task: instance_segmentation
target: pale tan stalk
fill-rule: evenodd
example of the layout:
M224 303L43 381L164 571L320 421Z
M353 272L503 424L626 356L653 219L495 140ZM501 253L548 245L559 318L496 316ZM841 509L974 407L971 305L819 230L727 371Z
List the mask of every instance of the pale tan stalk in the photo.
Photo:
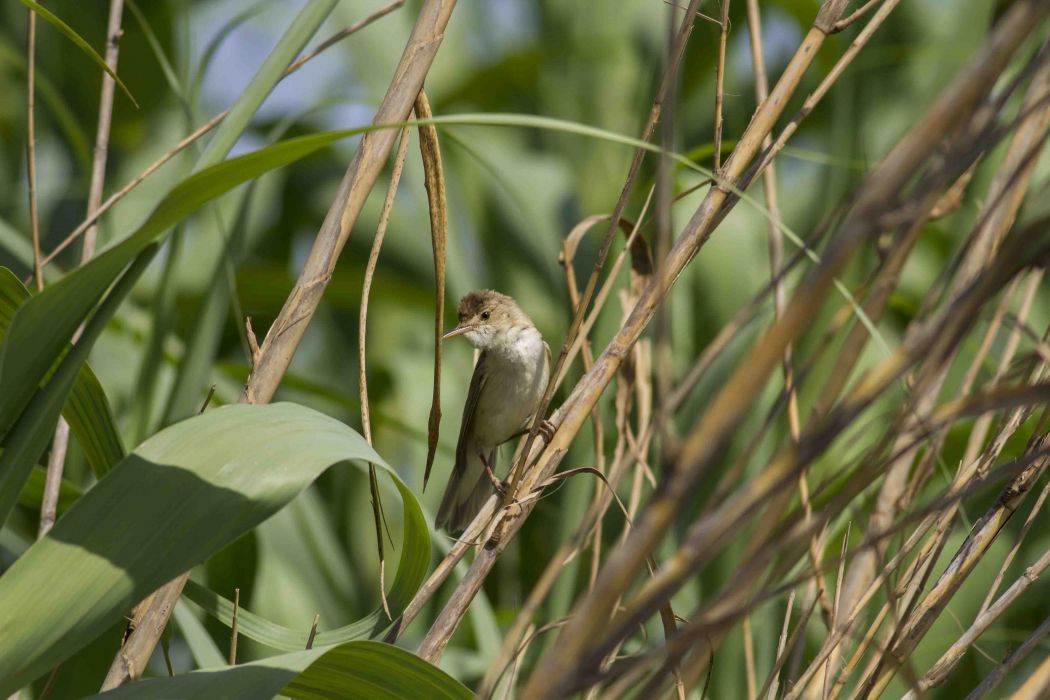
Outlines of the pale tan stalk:
M1042 109L1031 110L1027 118L1016 129L1006 156L989 190L988 205L971 237L967 254L952 280L948 294L948 307L967 288L979 272L994 260L994 253L1013 221L1025 191L1034 166L1031 150L1041 137L1050 111L1050 105L1044 105ZM914 444L915 435L924 431L923 423L936 399L955 353L954 349L924 365L922 373L917 380L913 405L914 417L900 432L893 448L898 457L889 466L868 525L871 531L883 531L894 518L901 504L915 450L901 450L904 445ZM850 567L842 603L852 610L857 595L873 577L877 559L884 553L873 551L859 555ZM1037 72L1022 109L1040 104L1050 85L1050 62ZM944 542L943 535L934 541ZM963 479L956 478L956 483L964 483Z
M242 394L242 402L267 403L272 398L299 344L329 282L339 256L393 146L398 130L383 129L364 134L356 154L343 179L336 197L317 236L297 281L260 347L260 353ZM376 124L404 122L410 112L443 37L456 0L425 0L391 84L373 119Z
M337 259L366 198L374 185L397 136L398 130L383 129L365 134L319 233L296 286L259 350L253 370L241 398L242 402L267 403L272 397L318 303ZM441 42L454 5L455 0L424 0L412 32L384 98L375 116L374 123L391 123L404 121L411 110ZM115 687L142 672L162 632L188 578L187 572L162 587L137 607L132 626L140 628L129 634L111 668L103 689Z
M103 72L98 118L87 206L87 217L91 217L99 209L104 185L115 88L115 82L109 72ZM63 417L59 417L48 461L41 511L39 532L41 536L48 532L55 522L58 500L71 428ZM116 73L119 55L119 44L123 31L121 27L123 6L123 0L111 0L108 17L105 62L112 72ZM94 254L98 224L93 224L85 231L80 263L86 263ZM84 328L83 323L73 335L72 342L77 343ZM36 271L37 283L42 284L42 261Z

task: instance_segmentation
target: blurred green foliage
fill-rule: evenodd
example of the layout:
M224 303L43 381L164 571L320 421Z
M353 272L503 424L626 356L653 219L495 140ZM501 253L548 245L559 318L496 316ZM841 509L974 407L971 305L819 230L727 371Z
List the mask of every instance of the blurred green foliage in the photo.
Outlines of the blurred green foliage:
M91 359L129 446L161 427L177 371L214 282L211 274L227 240L239 228L240 243L219 282L231 291L209 375L199 386L180 387L199 403L214 383L216 404L235 402L248 369L243 317L250 316L260 340L286 298L358 140L351 139L239 189L192 218L160 254L95 346ZM612 5L560 1L492 0L460 3L425 86L436 114L503 113L556 117L637 137L664 65L668 4L655 0L623 0ZM569 320L568 296L558 258L562 237L583 217L612 210L626 174L632 149L597 139L527 128L454 126L440 130L450 209L447 309L470 288L493 287L517 297L556 350ZM922 112L985 36L992 11L991 0L903 2L820 106L808 117L777 164L786 225L808 240L830 219L866 171ZM210 116L233 102L301 3L155 0L126 11L118 71L140 106L117 94L105 191L112 192ZM358 471L336 468L284 511L207 562L198 575L227 597L239 586L243 606L280 624L306 630L318 611L325 630L356 619L376 605L378 572L366 482ZM427 208L418 151L412 146L372 291L368 333L368 370L376 448L417 493L421 490L432 367L432 268ZM265 104L235 152L257 149L275 138L366 125L392 74L419 5L412 3L336 46L281 85ZM38 38L37 146L42 247L50 251L84 216L101 75L77 48L44 24ZM310 406L359 428L356 352L362 276L382 202L378 192L370 197L278 396ZM763 214L746 201L735 209L676 286L670 303L675 377L682 377L701 349L769 279L767 227ZM493 658L492 625L510 621L555 547L575 528L594 486L579 476L543 501L486 586L471 623L459 631L441 665L470 686ZM0 132L0 262L23 277L31 271L25 166L25 8L17 3L0 7ZM977 212L978 200L970 196L952 216L928 224L878 332L893 347L929 289L942 280ZM697 25L684 63L673 121L675 151L711 146L718 28L702 20ZM726 140L739 136L756 105L743 2L733 3L725 93ZM448 470L471 365L467 344L450 343L443 368L441 449L424 505L434 508ZM166 189L189 173L196 146L154 175L101 220L101 245L120 240L139 225ZM762 2L768 71L775 79L811 21L818 4L809 0ZM981 649L999 659L1045 614L1045 582L981 639ZM957 634L953 616L968 626L985 590L975 577L916 652L915 665L924 669ZM871 445L890 409L877 406L851 437L835 445L814 468L814 480L833 474ZM46 4L95 47L104 46L105 2L54 0ZM811 361L800 391L804 415L837 350L815 332L796 352ZM742 641L735 634L718 650L712 681L714 697L733 697L743 665ZM753 620L759 670L771 667L783 608L780 602L760 608ZM724 580L743 550L733 549L680 594L675 605L685 611ZM687 429L740 354L728 352L676 417L680 428ZM830 38L786 114L791 115L853 38L853 30ZM587 581L587 558L568 566L543 618L556 619ZM951 698L972 687L994 664L971 652L939 693ZM318 36L324 37L380 6L378 1L343 0ZM22 506L5 530L0 562L11 560L10 542L36 531L33 509ZM603 312L592 339L599 350L617 327L622 311L614 299ZM66 479L82 488L93 481L82 449L72 444ZM584 434L566 460L566 467L593 465L590 434ZM1027 540L1010 571L1019 571L1045 548L1046 538ZM598 237L586 239L576 260L578 278L589 275ZM693 193L673 207L675 232L687 221L702 194ZM858 258L844 280L853 289L876 260L873 251ZM1050 318L1050 295L1042 289L1029 323L1042 329ZM970 191L984 192L1002 149L978 168ZM965 435L951 434L943 456L950 469L965 447ZM730 449L739 453L765 416L757 410ZM177 671L191 669L190 655L176 634L171 656ZM52 279L78 263L75 245L54 263ZM434 606L405 635L407 646L422 637ZM683 192L702 178L678 169L674 188ZM228 630L211 620L207 625L220 649L226 649ZM86 689L62 674L56 692L76 694ZM637 217L648 185L637 188L626 211ZM1043 159L1032 192L1045 192L1049 164ZM271 651L243 641L241 657L249 659ZM782 420L765 440L772 446L787 430ZM649 157L641 181L652 182L657 159ZM861 366L884 352L870 342ZM621 516L613 510L609 533L620 531ZM1016 455L1026 434L1017 436L1007 451ZM979 513L985 502L978 498L966 513ZM169 327L158 321L170 303ZM823 629L812 623L814 647Z

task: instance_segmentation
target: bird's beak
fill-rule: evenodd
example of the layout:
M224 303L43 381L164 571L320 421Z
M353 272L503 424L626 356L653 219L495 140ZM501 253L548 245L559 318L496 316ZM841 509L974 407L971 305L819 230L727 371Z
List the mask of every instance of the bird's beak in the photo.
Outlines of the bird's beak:
M460 325L443 335L442 339L445 340L458 336L462 335L467 332L473 329L473 326L469 325Z

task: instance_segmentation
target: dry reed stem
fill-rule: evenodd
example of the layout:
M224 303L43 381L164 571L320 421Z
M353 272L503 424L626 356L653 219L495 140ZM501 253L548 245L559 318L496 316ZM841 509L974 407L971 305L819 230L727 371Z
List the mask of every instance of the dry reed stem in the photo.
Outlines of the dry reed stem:
M30 9L27 13L27 103L26 107L27 129L27 182L29 215L33 252L33 261L37 291L43 291L39 221L37 202L35 106L36 42L36 13Z
M719 42L716 66L715 108L714 119L713 156L713 171L717 176L721 176L721 151L723 124L723 112L725 65L725 58L729 19L729 10L730 0L720 0Z
M522 492L527 493L537 484L548 478L564 455L566 447L589 415L590 409L609 381L674 281L709 235L726 195L722 189L715 189L707 196L669 256L666 280L656 280L647 286L628 320L563 406L550 419L559 428L548 447L540 449L535 465L522 480ZM773 96L762 105L725 166L730 180L741 174L749 161L756 154L762 138L783 109L785 97L793 91L826 33L827 28L841 10L843 3L835 1L824 6L818 16L817 22L774 91ZM505 544L507 536L515 534L534 504L528 503L505 522L501 539L492 542L481 552L436 623L436 627L422 649L425 657L437 656ZM559 669L558 673L543 676L549 680L559 679L564 673ZM567 624L566 631L580 622L577 616ZM540 681L540 695L547 695L544 681ZM526 697L535 690L530 682L526 689ZM533 672L532 681L544 674ZM646 554L642 554L638 565L644 561ZM595 591L604 583L600 580Z
M265 403L272 397L316 307L340 252L367 196L374 185L397 136L398 131L386 129L365 134L318 236L296 286L263 343L242 396L242 402ZM375 116L374 123L403 122L410 111L443 37L455 0L425 0L387 92ZM143 620L127 639L111 668L103 689L115 687L135 671L141 673L158 640L189 576L187 572L155 592L138 606L135 615Z
M997 501L976 524L932 589L904 622L896 642L890 652L892 658L882 657L888 661L899 663L907 659L992 543L1005 524L1011 517L1046 467L1044 462L1030 465L1009 483ZM872 693L877 697L884 689L893 675L893 668L877 668L875 674L863 687L863 694ZM1050 444L1050 439L1044 437L1030 445L1029 452L1046 449Z
M137 680L144 672L158 640L163 633L175 605L190 574L186 573L148 596L135 608L124 635L120 649L113 661L101 688L103 692L121 685L129 680Z
M946 544L956 512L962 506L962 499L953 497L962 493L975 478L981 478L1000 453L1008 438L1014 433L1031 409L1022 405L1009 417L981 459L973 462L962 462L958 473L949 488L948 496L953 500L937 513L937 523L933 532L898 585L898 589L908 588L903 592L904 601L900 606L905 616L910 614L943 548ZM934 455L939 454L944 438L944 430L934 432L933 438L920 465L932 462ZM1017 347L1009 341L1001 359L1000 367L1005 368ZM875 672L882 656L874 656L864 674L864 678ZM1037 368L1030 377L1029 384L1036 384L1040 381L1042 372ZM894 635L901 626L901 616L894 607L895 616ZM915 483L922 479L918 469L913 481L912 493L918 492L919 486ZM980 415L974 426L991 417L990 412ZM958 401L964 401L969 391L960 391ZM888 591L889 604L894 602L894 591ZM918 688L918 680L909 678L910 684ZM1001 375L1001 371L990 384L994 386ZM902 503L902 509L910 500L910 494ZM1022 301L1022 313L1027 314L1026 305ZM890 643L895 642L895 636L891 636Z
M440 387L445 288L445 279L448 220L445 187L437 129L433 124L419 126L421 155L424 167L425 183L428 199L435 277L435 340L432 402L428 422L428 445L423 484L425 490L437 450L441 414ZM415 113L422 120L432 119L433 114L425 92L421 90L415 101Z
M991 604L1007 571L1020 549L1035 521L1036 517L1044 504L1050 491L1050 482L1048 482L1039 495L1022 528L1006 557L1005 557L995 578L990 586L985 598L978 610L978 615L984 612Z
M585 669L606 645L606 640L619 639L636 620L646 618L654 605L700 562L705 560L705 551L717 551L730 529L772 492L778 482L798 467L798 455L791 453L782 456L757 479L745 487L749 496L730 499L724 506L701 518L688 534L680 553L673 557L666 576L647 585L606 636L596 638L595 630L589 630L588 647L595 650L588 659L575 661ZM905 346L859 382L850 399L844 402L840 417L829 425L842 425L869 403L912 362L925 354L941 355L954 344L982 303L1014 274L1025 257L1015 250L981 277L981 284L969 287L958 300L957 308L911 336ZM944 107L961 97L972 110L981 96L972 90L974 73L982 77L978 84L989 90L996 77L987 71L989 60L1001 67L1009 59L1010 34L1026 32L1023 10L1014 13L995 33L980 57L960 77L916 129L921 133L943 120L953 121L961 116ZM843 225L855 243L863 231L875 231L866 224L878 216L878 205L868 193L887 194L894 189L888 185L896 178L908 178L911 174L910 160L918 154L900 152L898 146L875 172L868 187L863 189L856 212L866 212ZM769 372L773 359L769 354L784 346L782 337L771 343L768 334L766 340L757 344L752 354L763 358L762 370ZM717 433L694 432L694 436L703 435L707 440L695 442L698 450L717 450ZM841 255L829 256L818 273L825 281L835 268L828 270L828 260L844 261ZM921 199L923 206L933 207L938 188L932 186ZM746 360L730 382L729 387L754 365ZM814 298L798 294L785 318L791 318L791 310L801 298L811 306ZM727 395L730 401L737 397L727 388L716 401L715 408ZM832 242L832 249L844 247L843 238ZM944 172L942 179L958 177L950 169ZM915 130L900 143L914 142ZM799 449L804 454L813 455L813 448ZM796 311L802 314L808 306L802 303ZM954 168L965 168L967 163L958 161ZM813 432L818 438L823 431L817 427ZM936 142L931 140L925 148L932 149ZM746 586L739 594L746 597ZM636 525L635 534L642 528Z
M320 614L316 613L313 619L305 647L306 651L312 649L318 628L320 618Z
M1050 687L1050 655L1048 655L1016 691L1010 695L1009 700L1046 700L1046 689ZM1041 628L1045 628L1048 624L1044 622Z
M1016 283L1012 282L998 305L973 362L968 377L957 395L961 398L969 395L972 381L971 374L975 377L976 371L996 334L999 325L997 319L1004 313ZM840 674L836 682L833 698L844 686L847 678L852 672L890 610L890 603L886 602L881 609L853 655ZM902 577L902 585L906 584L913 588L919 579L916 575L920 568L928 564L931 558L932 544L936 538L930 538L924 545ZM950 521L955 512L954 508L961 506L961 501L952 501L946 508L952 512L950 517L946 509L941 511L936 515L941 522ZM971 440L978 426L992 418L989 412L977 417L974 428L971 432ZM961 464L969 464L976 461L965 456ZM959 493L964 486L949 491L949 495ZM926 455L932 455L940 449L930 448ZM938 435L938 440L943 436L943 432ZM910 600L915 594L908 594Z
M782 110L785 99L794 91L805 69L812 60L814 52L822 42L827 26L841 13L842 3L827 3L822 9L817 21L775 88L770 99L763 102L747 130L743 134L726 167L727 177L733 183L757 152L762 140ZM668 267L669 278L659 282L662 288L674 279L710 233L710 229L727 197L726 191L716 187L705 199L671 254L673 261ZM540 696L555 692L555 684L561 682L577 661L575 650L561 641L548 656L549 664L542 664L532 677L533 683L526 687L526 697L531 693ZM673 506L656 518L649 532L637 527L631 535L636 541L644 544L623 559L614 561L616 573L610 582L612 590L623 590L643 551L648 551L670 520ZM587 620L602 617L589 608L585 598L580 615L573 618L563 632L561 639L570 638L574 644L581 644L590 632ZM639 304L632 317L635 323L647 321L658 295L653 289ZM618 341L632 336L629 324L610 346L605 357L618 352ZM608 597L608 592L595 590L590 598L603 597L607 600L601 609L608 610L608 604L615 596ZM902 164L892 163L896 169L912 165L905 160ZM728 390L722 396L731 397L734 391ZM607 571L614 564L610 558L606 566ZM594 368L603 366L601 358ZM632 549L626 545L619 552Z
M822 80L815 91L808 96L798 112L779 134L771 147L765 148L757 161L743 178L745 184L742 189L746 189L746 184L752 182L773 160L796 131L799 125L812 111L823 98L901 0L886 0L883 4L836 62L833 68ZM834 24L828 28L829 33L834 30Z
M1031 409L1020 407L1013 411L1004 421L997 435L978 458L962 462L949 488L949 494L958 493L974 479L982 477L1001 453L1007 441L1021 425ZM948 539L957 510L961 506L961 502L948 507L938 515L938 523L933 535L920 551L918 559L925 562L924 576L911 580L905 596L909 605L916 599L930 570ZM1005 373L1016 351L1019 333L1012 332L1001 355L998 369L989 386L997 386ZM942 431L935 437L934 444L927 450L927 455L938 454L945 435ZM1026 317L1034 294L1024 297L1019 313ZM1034 384L1040 381L1043 371L1037 367L1029 378L1029 383ZM990 418L992 414L983 414L974 424L974 432ZM960 399L970 392L959 392ZM917 485L912 491L918 491Z
M96 135L88 195L87 216L91 217L100 207L104 184L115 89L115 82L110 73L103 72ZM47 467L44 492L41 508L39 535L43 536L50 530L56 519L57 506L71 428L61 415L57 423ZM116 74L119 55L119 44L123 31L121 27L122 20L123 0L111 0L108 19L105 64ZM92 225L85 232L80 263L86 263L93 256L98 225ZM42 260L35 270L38 285L43 283ZM72 342L76 343L83 331L82 323L73 335Z
M998 684L1006 674L1010 670L1020 661L1045 637L1050 633L1050 617L1047 617L1024 641L1021 645L1014 650L968 695L966 700L979 700L987 696ZM1032 675L1011 696L1011 700L1025 698L1045 700L1050 686L1050 655L1048 655Z
M780 672L786 659L786 652L789 647L789 639L788 635L790 627L791 616L796 595L794 588L789 592L781 630L778 641L774 664L766 678L761 689L758 694L759 698L767 698L767 700L775 700L778 694ZM812 611L817 603L815 596L808 612L801 617L791 637L792 641L805 626Z
M770 237L769 242L771 278L774 286L774 319L779 319L786 304L786 292L784 284L784 251L775 166L771 161L762 174L765 205L769 215ZM769 95L768 79L765 71L760 12L757 0L747 0L746 6L757 102L762 103ZM783 362L784 388L787 402L787 417L789 433L793 442L798 443L801 433L801 427L792 361L792 345L785 347ZM813 576L813 587L826 622L831 618L832 610L823 576ZM816 534L810 541L808 555L814 572L819 570L823 551L822 534ZM812 506L810 502L806 472L801 472L798 479L799 496L808 517L812 518ZM768 149L773 141L768 134L762 143L763 149ZM775 513L784 508L775 506L771 510ZM791 497L785 490L784 500Z
M228 664L231 666L236 665L237 657L238 631L238 616L239 610L240 588L234 588L234 594L233 611L232 616L230 644L228 658Z
M920 690L928 690L941 684L947 679L948 675L962 659L967 651L976 641L1009 607L1050 565L1050 551L1043 554L1038 561L1026 568L1022 575L989 607L981 612L970 626L943 654L919 681ZM916 694L911 692L905 696L903 700L915 700Z
M372 437L367 382L366 342L367 332L367 316L371 287L379 255L385 236L396 193L402 174L410 138L410 129L406 127L401 130L398 150L395 156L391 177L384 200L372 245L365 269L359 313L358 362L359 395L361 410L362 432L367 442L372 445ZM369 487L373 510L380 575L380 593L383 608L389 619L393 619L385 592L385 547L383 541L383 510L375 466L369 463Z
M368 396L366 351L367 345L367 320L372 282L378 261L379 254L384 241L389 219L397 189L403 170L410 138L410 128L406 127L401 130L399 144L386 194L384 200L363 277L362 294L359 312L358 367L359 396L361 407L361 415L362 433L368 443L372 445L372 438L369 401Z
M864 607L878 589L883 586L887 576L897 568L903 557L936 523L939 515L959 501L981 482L972 482L961 491L950 492L944 501L926 509L930 514L910 536L903 548L893 556L883 570L865 590L845 621L838 629L834 629L796 687L801 692L826 658L835 651L838 645L862 613ZM973 401L967 397L955 401L937 410L933 415L942 415L941 419L931 420L927 429L932 433L953 420L949 415L961 416L957 408ZM984 407L977 412L1002 409L1025 404L1012 402L1008 397L1017 391L1012 389L1005 392L998 391L987 395L991 402L980 398L973 408L979 404ZM926 559L918 555L912 562L910 571L903 577L909 581ZM882 618L888 610L887 603L875 624L865 637L865 643L872 638ZM877 537L869 536L873 543L881 541L887 531L881 531ZM909 444L899 451L903 453L912 448ZM1025 393L1030 388L1022 388L1021 393ZM856 663L856 658L851 661L851 665ZM920 435L917 440L924 439Z
M224 120L230 110L226 109L214 116L180 141L103 202L42 260L40 267L44 267L95 224L107 211L157 170ZM287 77L334 44L402 6L405 0L394 0L392 2L333 35L295 61L282 75L282 80Z
M1008 152L991 185L987 208L970 238L971 243L966 256L952 280L948 294L950 306L981 270L994 259L994 253L1014 218L1031 174L1032 160L1029 154L1033 141L1041 134L1045 124L1046 115L1034 112L1015 130ZM915 418L902 427L895 444L894 453L902 445L912 442L915 432L923 430L922 423L935 401L957 348L950 348L944 354L932 356L924 365L922 373L917 381L912 404ZM873 532L883 530L893 519L901 504L915 450L904 452L889 466L868 525ZM864 589L874 574L876 560L884 553L872 551L857 558L850 568L843 603L849 609L853 607L857 594ZM1042 100L1050 70L1048 65L1035 78L1025 102L1025 107Z
M307 328L333 272L338 258L392 148L398 130L383 129L364 134L354 158L348 169L295 285L263 341L258 362L253 368L242 394L242 402L267 403L273 396ZM425 0L393 78L373 120L377 124L403 122L408 116L442 40L455 0Z
M809 684L814 673L840 643L861 614L861 610L883 586L888 577L904 560L906 556L933 524L933 518L927 518L908 539L904 546L889 559L887 563L862 595L860 601L847 620L838 629L833 629L825 640L809 667L800 675L794 688L785 696L785 700L796 700ZM884 616L888 611L888 604L885 604L879 616ZM877 539L869 535L868 539L873 542ZM894 534L890 533L880 533L880 536Z
M834 33L840 32L847 28L858 20L872 8L883 0L869 0L867 2L847 17L836 22L833 26L831 31Z
M551 400L556 383L550 382L537 408L536 415L521 451L521 457L512 468L502 510L508 511L513 500L525 498L541 483L550 477L596 402L640 332L643 324L635 326L630 342L620 351L612 355L606 350L586 377L595 377L586 391L578 384L574 395L589 394L584 403L590 404L577 413L567 412L565 404L549 421L555 428L555 434L547 445L533 450L538 429ZM533 501L515 509L515 515L497 522L493 531L496 535L479 554L416 652L424 659L436 661L494 563L535 505ZM568 350L575 342L618 224L645 154L643 149L636 150L625 184L612 215L609 227L600 246L594 266L551 374L555 379L560 375L567 360ZM693 0L676 38L671 69L666 72L642 133L642 141L648 141L659 117L664 99L671 87L674 68L681 61L692 27L693 17L700 0ZM560 438L558 433L565 413L573 416L568 429ZM491 517L492 512L487 505L475 520L475 525L482 516ZM542 466L534 457L534 452L550 457ZM525 469L525 464L534 464L530 471ZM652 317L650 308L646 322Z
M629 196L632 191L647 151L642 148L636 148L625 182L611 216L609 226L598 249L594 265L571 321L556 362L551 371L551 378L557 378L562 375L569 359L569 350L577 340L586 311L592 297L614 237L616 227L623 215ZM664 102L674 87L677 70L684 56L701 0L691 0L674 41L669 65L665 71L659 88L642 131L640 141L649 142L662 112ZM512 466L509 478L510 486L503 501L505 508L519 493L519 488L539 427L547 412L557 383L550 381L540 401L519 459ZM456 617L463 616L461 610Z

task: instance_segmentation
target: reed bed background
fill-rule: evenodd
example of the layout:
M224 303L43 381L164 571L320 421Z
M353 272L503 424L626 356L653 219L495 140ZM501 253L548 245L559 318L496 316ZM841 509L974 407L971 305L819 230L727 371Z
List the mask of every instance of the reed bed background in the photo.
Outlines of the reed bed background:
M4 4L2 63L0 265L0 692L24 697L289 696L824 698L857 697L1045 697L1050 686L1047 497L1050 297L1042 280L1050 252L1046 142L1050 120L1050 2L773 1L572 3L309 0L305 2L96 3ZM502 451L512 494L493 498L459 541L432 530L431 515L448 474L472 360L468 347L438 341L457 297L480 286L512 294L538 324L557 356L543 411L557 429L548 443L536 431Z

